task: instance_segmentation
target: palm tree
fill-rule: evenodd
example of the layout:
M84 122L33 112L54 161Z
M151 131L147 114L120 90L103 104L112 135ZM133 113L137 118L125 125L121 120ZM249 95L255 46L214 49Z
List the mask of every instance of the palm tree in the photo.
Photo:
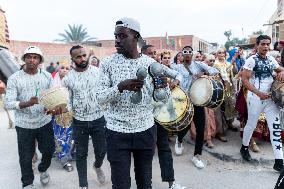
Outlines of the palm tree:
M65 33L59 33L58 35L62 37L62 39L57 39L54 41L59 41L69 43L83 43L93 41L97 39L89 36L86 28L84 28L82 24L78 25L69 25L68 23L68 29L70 30L64 30Z

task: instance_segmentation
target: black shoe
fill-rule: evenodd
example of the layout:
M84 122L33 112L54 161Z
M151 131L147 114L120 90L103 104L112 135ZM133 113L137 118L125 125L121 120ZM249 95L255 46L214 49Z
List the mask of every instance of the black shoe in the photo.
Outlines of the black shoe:
M273 169L279 172L281 172L282 171L284 167L283 164L283 160L281 159L275 159L275 163L274 164Z
M247 161L251 161L252 159L248 149L248 147L242 146L242 149L241 147L240 151L242 158L246 160Z

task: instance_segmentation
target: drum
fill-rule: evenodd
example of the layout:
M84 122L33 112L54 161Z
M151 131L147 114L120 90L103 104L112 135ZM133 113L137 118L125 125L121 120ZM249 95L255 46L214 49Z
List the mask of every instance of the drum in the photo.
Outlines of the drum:
M48 110L51 110L55 108L56 107L60 107L64 108L67 106L69 97L69 94L67 89L63 87L56 87L49 89L45 91L40 95L39 99L39 103L44 105Z
M167 103L159 102L155 102L154 105L155 106L154 111L154 115L155 121L159 123L162 126L169 131L175 132L180 131L187 127L190 123L192 120L194 112L193 105L184 91L178 87L175 87L171 92L171 94L168 99Z
M202 106L210 108L215 108L222 104L224 97L224 87L221 81L203 77L198 79L193 82L189 91L190 100L191 100L194 105L198 106Z
M271 95L272 100L274 101L276 105L280 107L280 124L283 132L284 130L284 83L279 81L276 81L276 80L272 83L271 92L272 92Z
M60 126L64 128L69 128L71 125L73 119L73 115L72 112L66 112L59 115L56 115L55 117L56 123Z
M279 81L275 81L272 83L271 92L272 92L271 95L272 100L276 103L275 104L282 108L284 108L284 83Z

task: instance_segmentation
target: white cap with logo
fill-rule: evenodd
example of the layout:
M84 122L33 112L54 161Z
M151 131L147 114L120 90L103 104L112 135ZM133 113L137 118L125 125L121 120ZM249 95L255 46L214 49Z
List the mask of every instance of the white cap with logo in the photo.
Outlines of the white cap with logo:
M139 33L140 35L140 23L136 20L132 18L128 18L127 17L119 19L116 23L116 26L114 27L123 27L131 29Z

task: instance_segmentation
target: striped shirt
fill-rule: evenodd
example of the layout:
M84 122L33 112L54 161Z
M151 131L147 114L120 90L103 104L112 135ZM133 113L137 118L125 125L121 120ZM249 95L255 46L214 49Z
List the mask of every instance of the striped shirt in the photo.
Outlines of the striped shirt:
M193 60L187 69L184 64L179 64L173 67L173 69L174 69L180 73L183 77L183 79L180 85L181 87L184 91L188 91L193 81L197 79L196 75L202 72L208 73L210 75L214 75L219 73L217 69L213 68L202 62L194 61Z

